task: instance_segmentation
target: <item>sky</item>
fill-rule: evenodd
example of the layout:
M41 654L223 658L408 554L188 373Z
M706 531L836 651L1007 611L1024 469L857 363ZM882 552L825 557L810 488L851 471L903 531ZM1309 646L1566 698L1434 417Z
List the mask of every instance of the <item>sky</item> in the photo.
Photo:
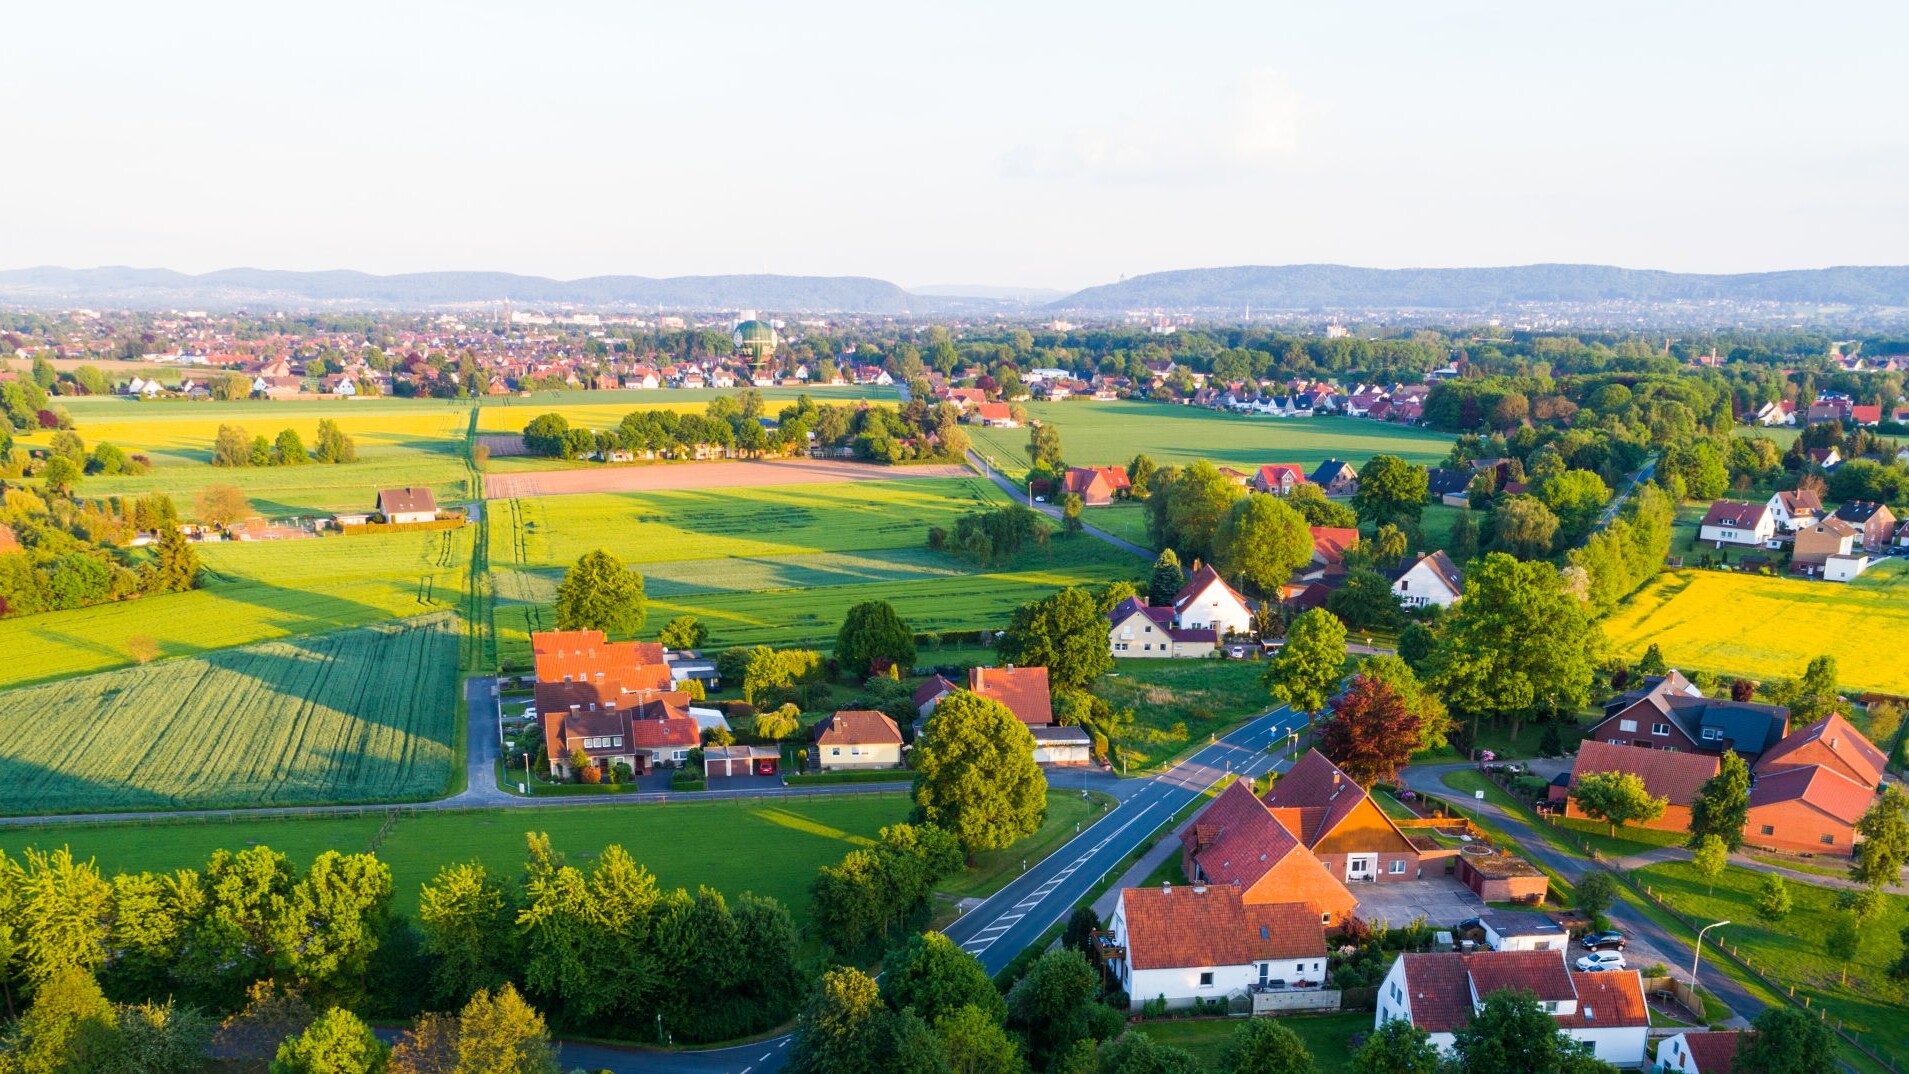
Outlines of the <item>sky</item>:
M1901 68L1909 5L1892 3L1286 3L975 2L966 4L663 2L113 3L17 4L0 80L0 268L122 264L197 272L235 266L392 272L480 269L554 276L770 273L875 276L908 286L981 283L1067 290L1176 267L1323 262L1390 267L1580 262L1715 273L1909 261L1909 77Z

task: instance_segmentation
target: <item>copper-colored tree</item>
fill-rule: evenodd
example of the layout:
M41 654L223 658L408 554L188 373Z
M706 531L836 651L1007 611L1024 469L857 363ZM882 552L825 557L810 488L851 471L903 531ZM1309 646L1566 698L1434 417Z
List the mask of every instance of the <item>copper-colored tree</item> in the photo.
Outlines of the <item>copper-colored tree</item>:
M1358 674L1331 706L1329 719L1320 726L1318 745L1322 752L1361 785L1368 786L1378 781L1394 779L1410 758L1420 740L1419 717L1413 713L1402 698L1385 682Z

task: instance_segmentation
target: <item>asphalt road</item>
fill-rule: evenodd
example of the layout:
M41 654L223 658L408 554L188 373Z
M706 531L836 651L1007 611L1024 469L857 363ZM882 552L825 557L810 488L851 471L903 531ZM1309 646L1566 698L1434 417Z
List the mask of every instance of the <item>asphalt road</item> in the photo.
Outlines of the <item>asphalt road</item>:
M1306 722L1303 715L1281 708L1253 720L1159 776L1118 782L1120 803L1068 843L943 930L994 975L1055 924L1060 923L1094 886L1186 804L1229 773L1260 775L1272 767L1276 758L1266 749ZM786 1035L755 1044L705 1051L661 1051L574 1044L561 1045L562 1065L625 1074L767 1074L784 1066L790 1038ZM1055 786L1087 785L1115 792L1112 778L1082 772L1076 779L1055 779Z
M1018 502L1026 502L1027 491L1003 475L974 450L970 449L967 454L971 464L979 469L997 485ZM1135 555L1151 560L1157 555L1153 551L1113 535L1092 525L1087 521L1092 516L1083 511L1083 530L1089 535ZM1059 522L1061 516L1059 509L1053 503L1028 503L1032 508Z

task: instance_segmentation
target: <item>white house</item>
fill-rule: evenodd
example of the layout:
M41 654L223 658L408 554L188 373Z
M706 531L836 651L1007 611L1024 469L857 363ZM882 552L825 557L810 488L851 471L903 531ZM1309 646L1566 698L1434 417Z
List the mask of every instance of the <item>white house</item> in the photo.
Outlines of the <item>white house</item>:
M1767 506L1777 527L1786 532L1794 533L1817 522L1824 513L1820 497L1813 491L1799 490L1773 493Z
M1540 913L1524 911L1494 911L1477 919L1484 932L1487 947L1494 951L1568 951L1570 937L1568 931L1548 917Z
M1470 953L1449 952L1400 955L1379 988L1375 1028L1392 1019L1405 1019L1427 1032L1436 1048L1450 1052L1457 1030L1467 1025L1489 995L1507 989L1529 992L1573 1039L1591 1044L1595 1057L1618 1066L1639 1067L1645 1063L1649 1016L1638 971L1578 972L1567 967L1568 951L1487 951Z
M1768 544L1775 536L1776 521L1767 503L1748 503L1739 501L1719 500L1712 503L1700 526L1699 540L1719 545L1733 545L1755 547Z
M1411 609L1433 605L1449 608L1462 598L1463 574L1443 550L1423 554L1391 573L1393 591L1401 605Z
M1109 642L1111 654L1117 658L1203 658L1212 654L1219 645L1218 633L1212 628L1182 628L1175 625L1173 608L1147 606L1137 598L1125 598L1110 614Z
M1180 627L1188 629L1216 629L1221 635L1250 633L1252 612L1244 597L1225 583L1210 565L1202 565L1174 598L1174 613Z
M1241 888L1233 885L1164 886L1122 889L1113 919L1114 969L1135 1011L1148 1001L1164 998L1169 1008L1189 1007L1197 1001L1223 999L1255 993L1319 992L1326 978L1327 948L1319 916L1307 903L1244 904Z
M1854 554L1832 554L1826 558L1823 567L1823 578L1828 581L1843 582L1852 581L1866 570L1870 564L1869 556L1859 553Z
M429 488L417 487L408 487L400 489L387 489L378 491L378 511L384 515L387 522L397 524L432 522L437 518L438 510L433 493Z
M1654 1070L1660 1074L1729 1074L1733 1067L1741 1033L1734 1031L1686 1031L1666 1038L1659 1043Z

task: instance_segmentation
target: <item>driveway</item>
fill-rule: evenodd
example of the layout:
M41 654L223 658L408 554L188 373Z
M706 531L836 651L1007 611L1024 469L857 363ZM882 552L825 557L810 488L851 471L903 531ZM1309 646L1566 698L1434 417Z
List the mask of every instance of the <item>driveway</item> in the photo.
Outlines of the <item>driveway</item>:
M1464 885L1449 877L1440 875L1411 881L1360 883L1350 888L1359 901L1358 916L1372 924L1402 927L1421 917L1435 929L1450 929L1465 919L1480 915L1489 909L1484 900ZM1442 869L1444 862L1434 862L1430 869Z

